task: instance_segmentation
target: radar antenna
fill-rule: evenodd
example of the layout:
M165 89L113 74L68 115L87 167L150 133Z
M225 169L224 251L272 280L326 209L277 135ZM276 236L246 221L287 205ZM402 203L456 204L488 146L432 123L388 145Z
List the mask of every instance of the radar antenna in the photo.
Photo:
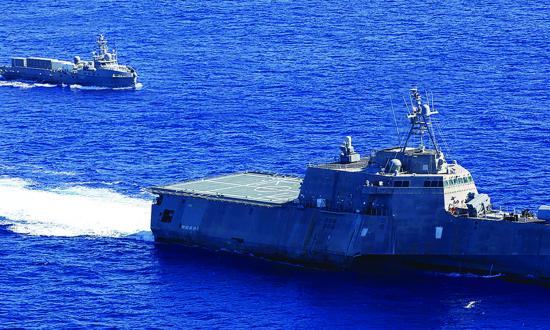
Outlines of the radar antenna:
M96 41L98 48L98 52L93 52L93 56L96 61L100 61L102 63L107 63L116 64L117 62L117 54L115 50L113 48L113 52L109 52L109 49L107 45L107 41L103 34L99 34L96 40Z
M410 90L411 103L412 111L406 116L410 120L411 126L407 136L401 151L405 152L408 143L412 136L415 135L419 136L420 142L419 150L424 150L425 148L423 135L427 132L438 156L441 152L436 139L431 119L432 115L439 114L436 110L431 109L429 105L423 103L421 95L416 87L415 87Z
M97 39L96 42L100 51L100 54L103 55L107 53L108 52L107 41L104 36L103 34L100 34Z

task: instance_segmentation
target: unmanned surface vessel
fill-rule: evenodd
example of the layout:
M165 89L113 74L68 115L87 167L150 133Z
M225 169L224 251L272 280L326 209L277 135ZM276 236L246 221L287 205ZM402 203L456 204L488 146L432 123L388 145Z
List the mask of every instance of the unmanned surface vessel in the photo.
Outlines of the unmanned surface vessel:
M129 66L121 65L118 63L116 51L109 51L106 40L103 35L99 35L96 41L97 42L98 50L94 52L92 61L82 61L77 55L72 62L46 58L30 57L26 58L16 57L11 59L12 65L0 67L0 73L5 79L10 80L17 79L34 81L44 83L89 86L94 86L114 88L130 88L136 86L138 76L136 70Z
M385 260L390 262L491 273L503 273L550 278L550 206L541 206L537 217L528 211L510 213L494 210L488 194L479 193L470 172L456 162L447 162L436 140L431 117L438 113L428 104L424 103L417 89L411 89L412 106L409 116L410 129L403 145L373 152L370 157L361 157L354 150L349 136L342 146L338 162L309 166L304 178L249 172L201 179L150 188L158 197L152 208L151 229L157 241L179 242L187 245L247 254L302 264L341 268L372 267L373 260ZM421 140L418 147L408 146L413 138ZM426 148L423 138L427 134L432 148Z

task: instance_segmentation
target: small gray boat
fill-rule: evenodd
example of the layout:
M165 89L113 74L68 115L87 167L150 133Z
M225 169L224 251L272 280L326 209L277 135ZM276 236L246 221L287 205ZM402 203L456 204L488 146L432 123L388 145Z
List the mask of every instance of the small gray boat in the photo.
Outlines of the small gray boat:
M82 61L79 56L75 56L73 62L47 58L31 57L24 58L20 57L15 57L11 59L11 66L0 66L0 73L6 80L28 80L43 83L73 85L106 87L111 88L129 88L136 87L138 76L136 70L129 66L118 64L116 50L109 51L105 37L99 34L97 41L98 50L93 53L93 59L90 61Z

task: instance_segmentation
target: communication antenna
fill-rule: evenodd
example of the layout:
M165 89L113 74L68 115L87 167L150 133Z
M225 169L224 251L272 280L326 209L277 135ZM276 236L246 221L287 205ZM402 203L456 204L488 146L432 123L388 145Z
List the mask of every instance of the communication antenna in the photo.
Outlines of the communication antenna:
M398 146L401 145L401 140L400 133L396 118L395 110L394 110L392 98L390 96L390 100L391 108L392 112L395 126L398 139Z
M424 150L425 149L424 140L424 136L427 132L437 154L438 156L441 152L441 151L436 139L431 119L432 115L439 114L436 110L432 109L429 104L423 104L421 95L416 87L415 87L410 90L410 96L411 106L412 109L406 117L410 120L411 126L402 149L404 153L411 137L414 135L418 136L420 140L420 144L419 149Z

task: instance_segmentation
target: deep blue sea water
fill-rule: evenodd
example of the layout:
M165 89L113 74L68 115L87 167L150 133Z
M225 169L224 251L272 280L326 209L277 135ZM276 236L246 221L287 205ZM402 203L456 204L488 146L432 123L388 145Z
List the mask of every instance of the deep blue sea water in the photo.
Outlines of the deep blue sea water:
M138 68L142 90L111 90L59 87L0 81L0 327L82 328L94 326L132 328L335 328L456 328L550 328L550 288L539 283L510 281L504 278L427 272L348 274L317 271L173 246L155 245L148 229L150 197L144 187L193 177L254 169L301 175L307 164L333 160L345 135L353 135L355 147L362 154L397 143L392 104L402 131L407 127L402 98L414 84L433 93L447 158L457 160L471 171L480 190L490 194L495 205L509 209L549 205L550 159L550 5L545 2L494 1L491 5L481 1L345 1L247 1L17 1L5 0L0 15L0 60L7 64L10 56L38 56L70 59L75 55L90 57L96 34L103 33L118 50L121 62Z

